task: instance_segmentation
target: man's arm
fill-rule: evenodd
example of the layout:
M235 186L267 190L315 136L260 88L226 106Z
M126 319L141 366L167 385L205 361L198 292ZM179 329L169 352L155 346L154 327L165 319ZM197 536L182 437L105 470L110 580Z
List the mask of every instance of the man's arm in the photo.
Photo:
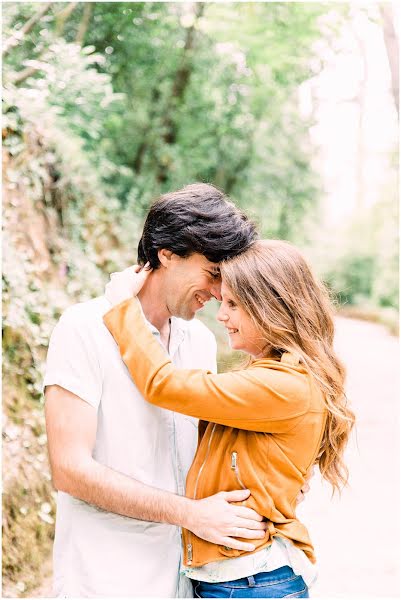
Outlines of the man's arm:
M147 521L167 523L184 527L194 532L197 536L217 544L241 550L254 551L254 545L236 540L233 536L248 539L259 539L265 536L265 525L261 516L251 509L230 503L245 500L249 493L243 490L223 492L202 500L193 500L146 485L99 463L92 456L96 438L97 418L95 409L76 395L57 385L51 385L46 388L46 422L50 462L54 486L60 490L109 512Z

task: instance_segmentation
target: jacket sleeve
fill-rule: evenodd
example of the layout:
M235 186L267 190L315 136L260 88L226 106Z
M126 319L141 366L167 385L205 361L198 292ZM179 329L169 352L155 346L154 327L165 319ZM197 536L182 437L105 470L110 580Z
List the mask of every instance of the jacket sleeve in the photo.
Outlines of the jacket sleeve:
M209 371L182 369L175 368L167 354L151 333L144 319L141 307L137 298L132 298L109 310L103 320L119 346L122 358L139 390L148 401L155 405L204 420L237 428L262 432L284 432L296 425L295 419L308 411L310 394L308 377L304 374L276 361L259 360L250 368L234 372L219 374L213 374Z

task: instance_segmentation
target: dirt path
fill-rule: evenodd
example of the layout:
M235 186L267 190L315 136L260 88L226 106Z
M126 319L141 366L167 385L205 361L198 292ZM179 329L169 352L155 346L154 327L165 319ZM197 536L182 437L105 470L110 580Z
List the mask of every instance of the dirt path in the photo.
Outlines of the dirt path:
M400 495L399 410L399 350L398 339L392 336L381 326L361 321L339 318L337 322L337 350L347 366L348 374L347 392L357 416L357 429L347 454L347 462L350 469L350 486L343 494L341 500L330 500L330 488L321 484L319 475L314 477L310 491L304 503L299 507L299 514L309 528L319 561L319 580L310 592L311 597L352 598L400 598L399 579L399 517Z

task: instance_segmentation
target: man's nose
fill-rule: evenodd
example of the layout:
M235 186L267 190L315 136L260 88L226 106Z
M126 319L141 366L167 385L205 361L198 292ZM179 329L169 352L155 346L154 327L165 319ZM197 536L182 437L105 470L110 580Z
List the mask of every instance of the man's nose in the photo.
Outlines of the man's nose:
M221 290L221 281L220 281L212 284L210 288L210 293L220 302L222 301Z

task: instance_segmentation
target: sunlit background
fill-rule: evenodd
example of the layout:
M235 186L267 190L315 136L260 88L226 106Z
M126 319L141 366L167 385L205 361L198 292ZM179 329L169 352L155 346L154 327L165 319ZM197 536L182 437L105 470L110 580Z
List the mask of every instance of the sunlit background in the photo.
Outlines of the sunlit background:
M397 365L398 351L398 206L399 56L398 5L394 3L300 3L3 2L3 308L4 312L3 447L3 594L8 597L48 595L55 508L47 460L41 381L48 338L59 315L69 304L101 294L109 273L135 262L138 238L147 208L157 195L195 181L207 181L219 186L258 223L262 237L284 238L299 244L333 293L338 310L338 348L350 371L348 393L358 415L359 448L354 440L350 447L351 485L341 501L333 501L318 476L301 510L311 528L321 566L321 579L310 595L337 597L398 597L399 524ZM218 336L220 368L226 369L239 358L229 351L224 334L214 322L215 306L209 306L202 317Z

